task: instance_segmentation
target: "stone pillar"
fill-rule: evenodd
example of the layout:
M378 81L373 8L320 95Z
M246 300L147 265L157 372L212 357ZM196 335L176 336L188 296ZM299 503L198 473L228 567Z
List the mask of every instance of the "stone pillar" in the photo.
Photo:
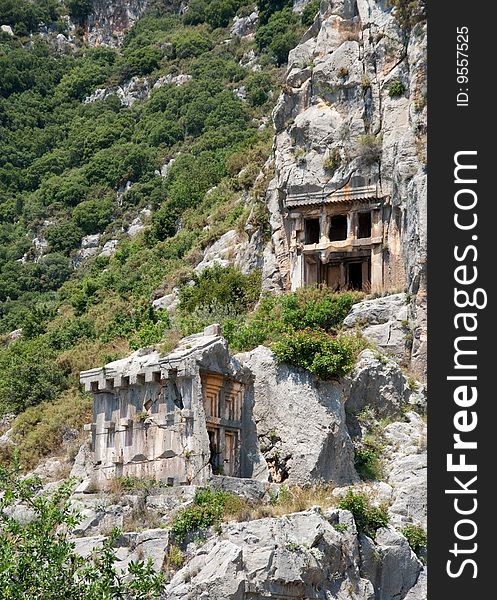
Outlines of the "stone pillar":
M371 251L371 292L374 293L383 292L383 269L382 246L381 244L376 244Z
M304 258L302 253L300 250L296 250L291 258L291 291L294 291L299 288L305 286L304 275Z
M324 206L321 211L320 218L320 243L330 243L329 236L329 220Z
M369 272L369 268L368 261L366 260L362 262L362 276L363 288L366 281L367 282L368 282L370 277Z
M345 289L346 285L346 276L345 265L342 261L340 264L340 289Z
M371 237L383 237L383 223L381 214L381 210L372 210L371 221L372 219L372 226Z
M347 239L355 239L357 236L357 213L355 212L349 212L347 216Z

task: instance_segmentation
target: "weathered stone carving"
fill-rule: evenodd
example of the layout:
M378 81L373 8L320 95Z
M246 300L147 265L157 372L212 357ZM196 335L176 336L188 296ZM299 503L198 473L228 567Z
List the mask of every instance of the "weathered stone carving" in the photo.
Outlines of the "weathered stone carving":
M252 420L253 386L251 372L230 356L226 342L215 327L210 327L202 334L185 338L174 352L162 358L157 351L140 350L125 359L81 373L81 382L93 395L92 451L94 464L93 481L99 487L105 487L107 481L117 476L134 476L151 478L172 484L203 483L214 474L242 477L252 477L259 456L255 426Z

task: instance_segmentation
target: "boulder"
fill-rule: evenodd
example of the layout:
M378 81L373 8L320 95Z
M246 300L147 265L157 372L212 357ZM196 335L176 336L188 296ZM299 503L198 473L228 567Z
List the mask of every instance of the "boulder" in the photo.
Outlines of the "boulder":
M258 12L254 10L251 14L245 17L241 17L235 16L233 20L233 24L230 31L231 36L235 37L245 37L254 34L257 25L258 19Z
M198 549L184 567L173 576L163 597L169 600L241 600L249 595L254 600L263 600L270 597L290 597L347 600L397 600L404 597L411 589L416 590L422 566L410 549L405 538L390 528L379 529L376 543L362 535L358 536L352 515L348 511L330 510L323 514L318 507L306 511L278 517L224 525L221 536L210 539L205 545Z
M397 422L389 424L384 430L385 446L383 456L384 469L386 480L392 488L392 494L389 512L393 524L400 527L412 522L426 529L427 521L427 453L426 449L427 435L426 425L422 418L415 413L407 413L405 422Z
M267 465L270 481L303 484L319 480L332 481L338 485L354 482L357 478L353 464L353 447L345 423L345 390L342 383L321 381L305 370L277 362L275 355L266 347L260 346L254 350L236 357L251 370L254 376L254 415L260 447Z
M103 247L102 250L99 255L100 256L108 257L114 254L117 249L118 244L118 240L116 239L111 239L106 242Z
M362 410L367 407L372 409L378 417L400 417L405 407L410 405L424 408L426 403L425 389L421 384L404 373L397 363L368 349L361 352L357 363L349 377L350 386L346 402L346 406L348 414L356 415Z

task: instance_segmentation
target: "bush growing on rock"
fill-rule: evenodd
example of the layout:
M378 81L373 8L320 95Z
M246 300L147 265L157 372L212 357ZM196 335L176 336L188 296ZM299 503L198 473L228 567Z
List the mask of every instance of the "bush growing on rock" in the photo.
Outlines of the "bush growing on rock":
M423 561L422 553L425 549L427 545L427 535L425 530L421 526L412 524L409 524L402 528L401 532L407 540L411 548L416 555Z
M393 80L390 84L388 90L388 95L392 98L401 96L405 91L405 86L401 81L397 80Z
M186 285L181 288L180 295L180 310L183 315L191 314L197 307L210 305L215 302L223 306L230 306L243 313L256 304L260 292L261 274L257 271L245 276L238 268L230 266L225 268L218 265L205 269L199 274L194 275L193 279L194 285Z
M268 344L279 339L282 334L291 334L296 331L308 328L318 329L324 332L336 332L352 306L362 295L355 293L335 293L325 287L308 287L300 289L293 293L278 297L266 297L262 298L256 311L247 317L244 323L224 323L223 331L231 345L238 350L249 350L261 344Z
M198 531L204 534L209 527L219 525L224 515L238 510L242 502L240 498L234 494L220 490L213 490L206 488L196 492L193 505L182 510L175 516L171 527L171 531L179 542L184 542L188 534Z
M346 494L339 503L338 507L351 512L355 520L358 531L374 538L376 531L381 527L387 527L389 520L387 510L384 505L377 507L373 506L370 501L364 493L355 492L349 488Z
M365 447L356 449L355 452L354 465L361 478L365 480L377 480L381 479L382 473L382 466L380 453L376 447L365 445Z
M363 344L360 339L349 335L342 335L334 338L324 331L305 329L305 330L284 334L279 341L273 342L271 348L279 360L305 369L325 380L343 376L353 368L357 355Z

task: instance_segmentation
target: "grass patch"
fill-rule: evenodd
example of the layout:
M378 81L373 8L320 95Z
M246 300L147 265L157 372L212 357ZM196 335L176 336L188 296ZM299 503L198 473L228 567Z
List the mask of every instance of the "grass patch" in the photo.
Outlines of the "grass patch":
M55 402L43 402L36 406L29 408L17 417L13 425L13 434L19 454L20 465L24 469L29 469L34 467L45 457L56 455L61 451L68 434L74 436L74 431L80 430L85 422L91 421L92 407L91 397L77 389L66 390Z

